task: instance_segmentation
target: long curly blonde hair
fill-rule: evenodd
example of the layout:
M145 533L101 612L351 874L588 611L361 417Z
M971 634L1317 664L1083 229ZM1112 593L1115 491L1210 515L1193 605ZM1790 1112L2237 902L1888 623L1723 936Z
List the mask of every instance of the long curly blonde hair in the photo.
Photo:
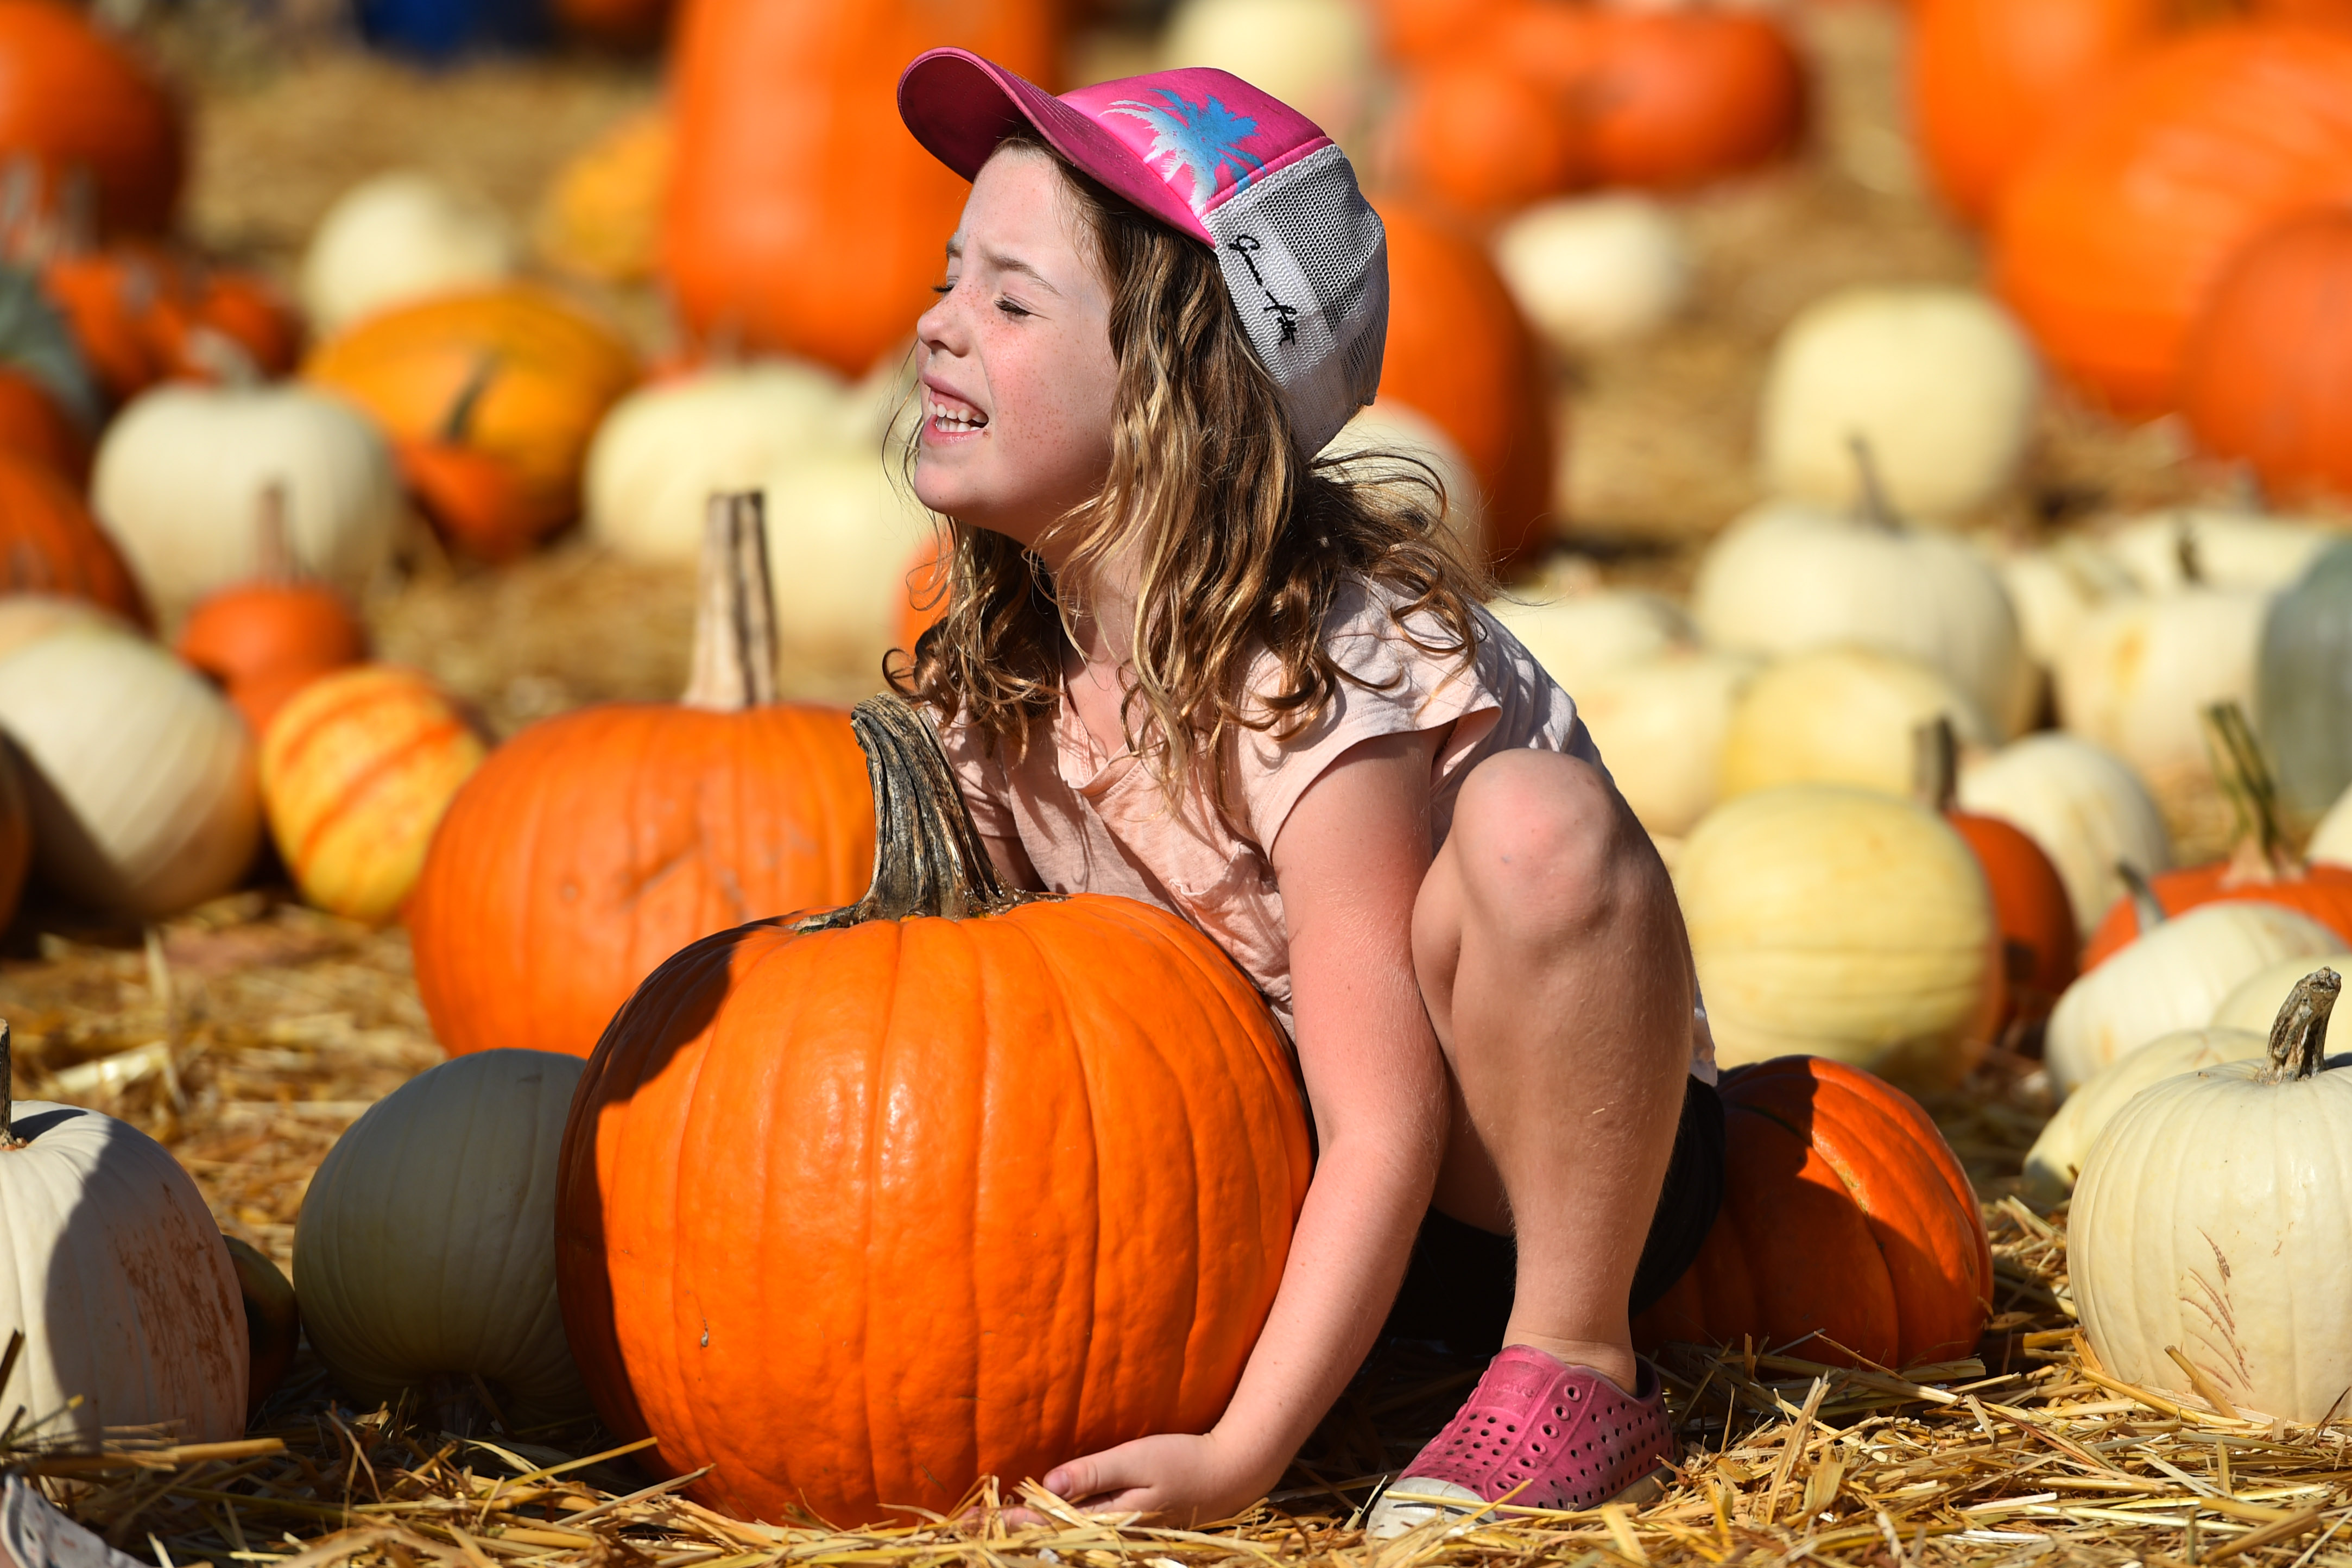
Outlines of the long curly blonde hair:
M1444 532L1445 494L1434 469L1403 453L1355 454L1344 462L1300 455L1275 382L1251 347L1213 254L1098 185L1038 141L1012 137L1055 162L1113 293L1108 327L1117 368L1112 460L1102 489L1055 525L1077 533L1068 558L1071 577L1130 550L1138 571L1123 723L1126 743L1153 772L1171 803L1199 784L1221 814L1233 816L1226 770L1209 763L1245 730L1288 739L1319 721L1350 675L1329 656L1321 633L1336 596L1351 578L1388 589L1400 633L1431 656L1467 661L1475 647L1473 604L1492 585ZM950 719L961 712L1015 758L1061 700L1063 656L1076 607L1038 555L1007 536L943 518L944 616L885 669L893 687ZM1270 649L1281 671L1272 689L1243 689L1254 664ZM902 457L910 485L921 427L912 421ZM1406 630L1407 616L1433 618L1433 638Z

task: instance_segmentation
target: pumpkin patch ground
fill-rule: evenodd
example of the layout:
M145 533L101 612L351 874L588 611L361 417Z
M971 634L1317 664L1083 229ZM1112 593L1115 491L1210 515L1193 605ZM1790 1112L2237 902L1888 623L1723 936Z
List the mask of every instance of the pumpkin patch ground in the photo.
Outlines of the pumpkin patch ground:
M780 1358L740 1380L759 1406L730 1430L724 1386L639 1433L541 1408L491 1377L443 1375L394 1398L346 1383L306 1338L283 1368L284 1304L256 1298L252 1332L275 1378L236 1446L197 1449L129 1431L68 1458L42 1451L43 1428L0 1435L0 1468L35 1473L77 1516L156 1568L784 1568L785 1563L1189 1568L1721 1564L1857 1568L2235 1563L2284 1568L2352 1563L2344 1433L2219 1406L2159 1364L2120 1378L2079 1332L2067 1264L2068 1215L2021 1172L2053 1107L2046 1075L2017 1030L1953 1053L1974 1063L1957 1084L1854 1090L1854 1073L1754 1067L1739 1098L1750 1171L1811 1186L1777 1216L1748 1205L1708 1255L1711 1277L1648 1317L1684 1468L1663 1491L1582 1515L1512 1508L1410 1549L1367 1546L1358 1527L1371 1488L1450 1416L1480 1368L1435 1343L1382 1342L1265 1503L1237 1521L1191 1533L1078 1520L1011 1475L963 1500L949 1486L893 1525L805 1518L754 1484L714 1485L703 1463L738 1465L796 1417L797 1373ZM1769 495L1759 472L1758 413L1778 336L1810 304L1849 288L1981 286L1980 241L1942 207L1904 119L1906 11L1886 0L1793 0L1779 16L1807 73L1805 140L1782 163L1661 199L1688 253L1684 304L1646 336L1532 353L1535 397L1457 437L1469 470L1506 476L1513 544L1549 489L1549 531L1525 534L1528 563L1686 602L1709 542ZM363 1115L445 1059L403 924L359 923L307 905L268 847L241 887L142 925L75 911L36 878L0 944L0 1015L13 1026L17 1093L122 1118L179 1159L223 1229L299 1281L296 1220L330 1150ZM181 226L214 263L295 296L317 220L362 179L405 168L436 176L523 234L598 252L526 257L531 287L561 288L644 360L649 389L688 364L648 273L661 225L644 205L582 184L625 163L572 164L662 98L650 58L568 52L418 69L366 54L300 21L194 0L144 12L133 40L183 90L189 129ZM628 558L576 525L496 566L405 507L389 563L350 589L372 660L425 678L493 742L595 704L672 704L690 682L698 592L693 566ZM2094 515L2241 502L2240 477L2193 454L2186 424L2122 422L2056 384L2033 416L2019 478L1979 520L2021 551ZM16 586L75 586L172 637L174 595L131 584L123 552L89 542L71 477L37 517L0 521L29 542L5 563ZM1942 1263L1945 1328L1872 1337L1840 1274L1874 1257L1886 1274ZM1673 1343L1668 1323L1716 1332L1735 1252L1787 1300L1769 1340ZM845 706L877 689L872 668L786 654L777 697ZM912 1266L866 1307L920 1331L961 1285ZM1363 0L1398 36L1444 39L1480 0ZM2197 866L2229 847L2218 795L2200 817L2166 797L2175 865ZM1072 46L1067 74L1135 70L1147 40L1101 26ZM862 305L819 349L844 362L875 332ZM2070 889L2113 868L2042 845ZM1450 398L1429 418L1478 420L1476 399ZM1150 5L1071 3L1095 22ZM1933 1175L1895 1178L1880 1141ZM1355 0L1258 0L1286 15ZM698 307L701 337L725 339L729 321ZM570 229L609 211L612 226L583 239ZM2033 704L1984 723L1989 742ZM659 1314L681 1346L685 1308Z

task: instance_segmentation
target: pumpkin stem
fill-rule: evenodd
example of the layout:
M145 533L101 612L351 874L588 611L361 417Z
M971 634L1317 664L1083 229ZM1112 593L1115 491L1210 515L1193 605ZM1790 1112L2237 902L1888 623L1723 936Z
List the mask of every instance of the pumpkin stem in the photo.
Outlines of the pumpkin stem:
M2184 584L2201 586L2207 582L2200 552L2192 528L2186 518L2176 519L2174 541L2175 555Z
M2298 981L2276 1016L2270 1035L2268 1068L2262 1074L2262 1081L2269 1083L2296 1081L2313 1077L2324 1068L2329 1017L2341 991L2342 980L2336 971L2323 966Z
M500 367L500 357L496 351L487 351L479 358L444 416L438 430L438 440L445 445L460 446L466 444L478 406Z
M2116 868L2134 905L2137 932L2145 933L2170 918L2147 878L2128 861L2117 861Z
M697 617L691 678L681 701L688 707L734 713L777 701L777 641L764 524L764 496L757 490L711 495L706 513L706 534L699 569L700 602Z
M273 585L294 582L299 574L290 540L287 514L287 485L283 479L274 479L265 485L257 497L257 578Z
M2223 888L2268 884L2301 879L2307 868L2290 845L2279 823L2276 783L2259 741L2239 703L2229 700L2208 707L2201 715L2206 742L2216 778L2231 805L2237 821L2230 863L2221 880Z
M0 1019L0 1149L22 1148L24 1142L13 1133L13 1053L11 1026L5 1019Z
M1888 531L1900 531L1900 520L1885 488L1873 448L1867 437L1857 430L1848 437L1848 446L1854 461L1859 489L1861 513L1865 520Z
M931 916L953 919L997 914L1041 896L1003 886L964 805L957 779L931 725L921 710L896 694L882 693L858 702L851 712L854 734L866 755L877 829L874 875L866 894L856 904L811 917L793 925L800 932L837 929L871 921Z
M1921 803L1938 815L1950 814L1956 802L1958 744L1956 733L1948 715L1940 714L1914 728L1915 791Z

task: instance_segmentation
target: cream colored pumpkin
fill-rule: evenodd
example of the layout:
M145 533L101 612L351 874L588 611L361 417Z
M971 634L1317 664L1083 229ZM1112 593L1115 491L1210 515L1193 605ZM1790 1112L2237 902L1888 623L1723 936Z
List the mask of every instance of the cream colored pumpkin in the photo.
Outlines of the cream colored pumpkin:
M908 566L919 542L932 537L929 518L909 493L904 495L880 456L828 447L785 458L761 481L781 648L786 661L875 677L884 655L896 642Z
M2224 1062L2261 1056L2265 1047L2265 1035L2242 1027L2210 1026L2167 1034L2100 1069L2063 1100L2025 1156L2023 1174L2029 1194L2046 1205L2059 1202L2073 1189L2085 1157L2109 1122L2140 1090L2173 1076ZM2295 978L2309 971L2311 959L2288 961L2304 966Z
M61 631L79 629L100 631L133 637L141 637L136 628L97 604L78 597L36 593L0 595L0 659L33 642Z
M1651 834L1675 837L1686 833L1718 802L1723 755L1735 704L1759 666L1744 656L1676 646L1649 659L1608 668L1570 688L1580 716L1588 728L1618 789Z
M1336 475L1360 483L1403 482L1418 489L1417 501L1427 493L1421 489L1432 473L1444 488L1447 531L1483 564L1488 557L1484 543L1484 496L1475 472L1456 443L1433 421L1411 406L1391 399L1360 410L1318 456L1326 458L1348 458L1335 468ZM1387 454L1404 460L1386 460Z
M686 378L641 385L606 414L590 447L585 470L585 526L590 536L633 561L686 563L698 560L709 496L754 487L790 458L843 445L845 384L828 369L801 362L772 361L702 372ZM791 574L790 563L779 560L779 578ZM869 447L868 460L882 460Z
M1800 654L1768 666L1747 685L1733 708L1722 752L1720 784L1725 797L1789 784L1837 782L1906 796L1916 788L1916 734L1920 726L1946 717L1963 745L1980 746L1989 741L1988 728L1969 700L1933 668L1897 654L1843 647Z
M1995 753L1966 758L1958 786L1958 802L1965 811L2000 818L2025 832L2050 858L2066 887L2079 928L2086 936L2126 887L2116 868L2119 861L2149 877L2173 866L2171 845L2160 811L2137 775L2113 753L2077 737L2045 731L2021 739Z
M2352 1143L2352 1057L2323 1058L2326 1021L2341 977L2322 971L2321 1004L2279 1020L2263 1060L2231 1062L2167 1079L2140 1092L2114 1119L2085 1161L2070 1215L2069 1256L2072 1293L2092 1347L2108 1372L2124 1382L2204 1400L2210 1390L2241 1415L2311 1423L2341 1418L2352 1397L2352 1187L2343 1153ZM2199 1374L2190 1378L2168 1351L2176 1350Z
M2167 1034L2205 1026L2237 985L2279 959L2328 954L2340 949L2343 940L2319 922L2280 906L2248 900L2203 904L2159 923L2070 984L2052 1013L2045 1034L2044 1060L2053 1085L2062 1094L2072 1092L2103 1068Z
M404 1390L448 1377L462 1390L478 1374L509 1418L525 1426L586 1414L589 1402L570 1352L557 1300L554 1236L558 1152L573 1092L586 1062L563 1054L503 1049L458 1056L414 1079L366 1111L331 1149L305 1192L296 1232L294 1281L308 1336L343 1388L364 1402L394 1399Z
M299 296L315 330L328 335L377 310L454 289L504 279L515 269L520 246L511 226L495 205L428 174L406 169L378 174L347 189L319 221L301 261Z
M2231 700L2252 711L2255 657L2270 595L2261 590L2192 586L2110 603L2093 613L2055 665L2056 704L2065 728L2114 752L2138 771L2163 812L2171 835L2192 859L2218 854L2227 846L2230 821L2213 777L2200 716L2209 706Z
M2253 513L2186 508L2130 520L2113 528L2102 540L2105 552L2147 592L2172 591L2193 582L2214 587L2274 591L2293 584L2321 551L2345 538L2345 533L2313 521Z
M1675 878L1720 1061L1727 1067L1797 1052L1830 1057L1916 1087L1956 1082L1982 1048L1994 1002L1998 934L1984 875L1965 842L1938 815L1911 802L1862 789L1805 784L1729 800L1702 821L1680 850Z
M77 900L145 920L170 915L232 889L249 865L259 842L260 813L252 742L244 721L209 683L154 644L100 628L77 626L30 643L0 661L0 722L21 750L34 833L36 867L46 881Z
M1758 507L1738 519L1707 549L1693 590L1693 617L1710 645L1772 657L1848 644L1909 656L1938 669L1966 696L1973 710L2004 739L2025 722L2036 689L2015 616L1997 571L1966 542L1952 537L1897 528L1784 501Z
M1670 208L1652 198L1630 192L1540 202L1517 215L1495 237L1493 247L1497 268L1526 316L1553 346L1565 353L1635 339L1656 330L1682 310L1693 286L1696 264L1690 243Z
M1996 303L1976 290L1937 285L1852 287L1810 305L1790 323L1775 347L1761 401L1759 445L1766 484L1783 495L1848 510L1864 502L1853 442L1864 440L1888 501L1901 513L1930 521L1956 519L1982 509L2012 483L2026 449L2042 384L2038 362L2023 332Z
M2339 950L2315 955L2294 955L2275 961L2244 979L2223 998L2212 1014L2211 1027L2248 1030L2264 1036L2298 982L2315 968L2323 965L2352 974L2352 951L2343 951L2339 943Z
M1658 658L1672 648L1695 647L1697 636L1683 609L1661 595L1640 590L1605 587L1579 574L1560 574L1528 588L1489 601L1486 608L1570 695L1578 695L1601 674Z
M2122 564L2093 542L2075 535L2065 535L2041 549L1998 551L1993 558L2018 619L2021 636L2029 658L2046 670L2053 668L2067 646L2095 609L2110 600L2137 595L2140 587Z
M1369 8L1348 0L1181 0L1168 19L1160 53L1162 67L1213 67L1226 70L1291 106L1344 146L1353 145L1370 106L1376 67L1376 44Z
M220 1442L242 1436L247 1414L248 1344L242 1300L226 1246L193 1180L163 1147L124 1121L79 1107L26 1100L10 1109L15 1146L0 1146L0 1324L25 1331L25 1344L0 1391L0 1405L24 1410L28 1422L56 1417L37 1430L40 1440L96 1446L102 1427L161 1424L179 1441ZM8 1092L5 1068L0 1068L0 1096Z
M390 555L404 510L390 450L372 422L340 399L293 384L245 387L171 383L142 394L113 421L99 448L92 480L92 503L167 622L215 590L258 574L261 498L273 486L283 487L286 531L296 565L356 595Z

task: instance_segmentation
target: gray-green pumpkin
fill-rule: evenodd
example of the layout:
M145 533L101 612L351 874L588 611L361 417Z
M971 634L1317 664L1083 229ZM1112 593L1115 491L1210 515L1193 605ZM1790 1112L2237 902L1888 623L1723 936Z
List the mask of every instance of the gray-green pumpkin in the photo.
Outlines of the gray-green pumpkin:
M2274 760L2284 802L2290 816L2307 827L2352 784L2352 540L2331 545L2273 605L2265 622L2258 659L2257 715L2261 735Z

